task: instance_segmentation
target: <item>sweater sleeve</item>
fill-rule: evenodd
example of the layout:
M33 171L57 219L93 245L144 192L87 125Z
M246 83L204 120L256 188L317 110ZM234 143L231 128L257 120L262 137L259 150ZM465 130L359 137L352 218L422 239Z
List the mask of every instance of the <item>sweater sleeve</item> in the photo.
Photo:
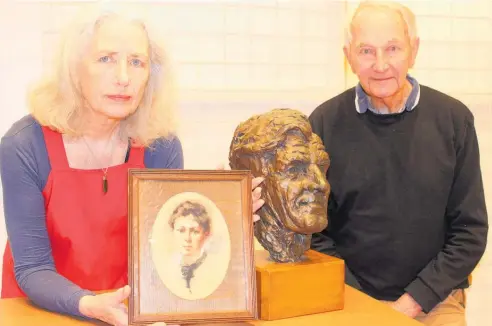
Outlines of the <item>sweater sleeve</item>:
M160 139L156 140L152 146L146 150L145 155L145 166L148 168L155 168L178 169L183 169L184 164L184 160L182 146L180 140L176 136L171 139Z
M336 214L336 202L333 193L331 193L329 198L328 207L328 218L329 222L327 228L321 232L312 234L311 249L338 258L343 259L337 251L334 239L329 235L331 226L330 218ZM317 134L323 142L328 136L324 134L327 128L324 128L324 122L320 113L319 115L319 109L313 112L309 119L313 132ZM357 289L362 290L361 285L345 263L345 283Z
M17 134L10 136L3 137L0 146L0 172L2 183L5 220L8 238L13 257L16 281L25 294L36 304L45 309L60 313L81 317L78 308L79 298L92 293L82 289L59 274L55 268L45 221L45 214L44 199L42 195L42 183L36 158L32 150L31 138Z
M487 239L488 223L481 172L478 141L472 117L466 122L462 137L458 137L457 144L455 173L452 187L448 200L446 211L446 216L448 224L447 240L444 246L437 256L421 271L416 279L405 289L420 305L424 312L428 312L447 297L456 286L465 281L475 268L484 253Z

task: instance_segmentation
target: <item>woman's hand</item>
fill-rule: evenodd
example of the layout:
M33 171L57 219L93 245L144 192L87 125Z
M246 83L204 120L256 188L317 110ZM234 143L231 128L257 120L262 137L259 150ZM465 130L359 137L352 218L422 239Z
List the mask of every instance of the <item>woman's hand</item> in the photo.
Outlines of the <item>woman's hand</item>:
M100 294L93 296L85 296L80 299L79 304L79 309L80 313L90 318L97 319L114 326L128 326L128 319L127 308L124 302L130 294L130 288L128 285L113 292Z
M258 186L264 181L264 177L257 177L252 179L252 185L253 193L252 191L253 213L253 222L257 222L260 218L258 214L254 214L263 206L264 202L264 201L261 197L261 193L262 189ZM217 166L217 170L225 170L225 168L224 164L221 164Z
M128 326L128 311L124 302L129 296L131 291L130 287L127 285L113 292L105 293L92 296L85 296L80 299L79 304L79 311L87 317L100 320L113 326ZM167 324L163 322L159 322L151 325L155 326L166 326Z

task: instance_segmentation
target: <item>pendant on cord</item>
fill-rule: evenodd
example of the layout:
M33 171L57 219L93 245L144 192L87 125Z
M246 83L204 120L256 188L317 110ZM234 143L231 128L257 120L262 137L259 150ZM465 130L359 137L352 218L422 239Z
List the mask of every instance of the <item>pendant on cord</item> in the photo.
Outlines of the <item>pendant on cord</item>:
M105 173L103 176L103 184L102 182L103 188L103 192L106 193L107 193L108 189L108 183L107 178Z

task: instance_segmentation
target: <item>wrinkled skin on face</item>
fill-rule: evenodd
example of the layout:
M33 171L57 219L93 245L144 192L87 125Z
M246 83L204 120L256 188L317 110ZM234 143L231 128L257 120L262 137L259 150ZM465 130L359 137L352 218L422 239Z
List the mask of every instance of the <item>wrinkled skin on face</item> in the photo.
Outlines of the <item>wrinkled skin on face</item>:
M312 133L310 124L306 116L296 110L284 109L276 109L262 115L255 116L239 125L235 133L230 152L230 164L232 169L249 169L255 177L260 176L264 177L263 191L265 203L258 213L260 220L255 226L255 236L263 247L269 251L272 259L278 262L293 262L301 260L304 252L310 248L311 233L320 232L328 226L327 208L330 186L326 179L326 173L329 166L329 158L319 137Z
M319 140L312 138L308 140L296 133L287 135L282 147L277 148L276 155L268 165L269 173L265 179L266 204L270 206L285 227L295 232L309 234L320 231L326 228L328 222L326 217L329 188L328 183L325 178L328 156L319 145Z
M354 17L351 23L352 40L350 45L344 48L344 52L354 74L356 74L362 87L371 99L372 105L377 108L386 108L392 111L402 106L405 99L411 91L411 85L407 79L407 73L414 65L419 47L419 38L411 39L408 34L407 26L402 16L395 11L385 6L370 6L360 10Z

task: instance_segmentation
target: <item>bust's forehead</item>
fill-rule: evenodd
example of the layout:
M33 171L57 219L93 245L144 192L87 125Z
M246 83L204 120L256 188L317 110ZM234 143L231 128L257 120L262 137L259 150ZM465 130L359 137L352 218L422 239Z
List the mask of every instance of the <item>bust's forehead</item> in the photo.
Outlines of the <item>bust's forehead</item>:
M328 156L324 150L323 146L319 140L313 135L307 139L301 133L287 134L285 141L278 147L276 154L276 161L286 164L297 161L303 162L322 163L328 159Z

